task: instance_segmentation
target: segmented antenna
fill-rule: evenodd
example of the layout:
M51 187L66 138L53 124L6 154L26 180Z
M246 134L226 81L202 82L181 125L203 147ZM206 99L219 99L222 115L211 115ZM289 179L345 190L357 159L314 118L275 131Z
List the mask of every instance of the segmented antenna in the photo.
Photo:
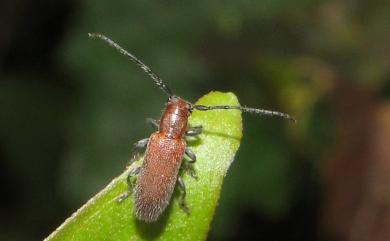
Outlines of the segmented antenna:
M284 118L296 123L296 120L289 115L288 114L276 111L267 110L263 109L259 109L239 106L227 106L223 105L219 106L211 106L197 105L193 105L192 108L197 110L204 111L221 109L225 110L230 109L235 109L240 110L244 112L252 113L260 115L273 116Z
M161 90L163 90L169 97L173 96L173 93L160 77L153 73L151 69L140 60L132 54L127 51L119 45L109 38L102 34L98 33L88 33L88 36L93 39L98 38L104 41L112 47L114 48L120 53L126 56L132 61L135 63L142 69L151 77Z

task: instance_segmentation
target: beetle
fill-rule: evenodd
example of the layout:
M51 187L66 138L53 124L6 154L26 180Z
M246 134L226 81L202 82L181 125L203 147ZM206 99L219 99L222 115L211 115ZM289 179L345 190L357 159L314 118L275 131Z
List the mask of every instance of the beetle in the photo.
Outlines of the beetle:
M109 45L127 57L136 64L148 74L158 87L168 95L168 100L160 120L147 119L157 130L148 138L142 139L134 144L134 156L129 160L128 167L137 159L140 149L146 148L143 164L130 170L127 179L129 190L120 196L117 201L121 202L133 192L131 177L138 176L134 189L134 206L135 216L140 220L147 222L153 222L158 219L169 204L176 183L180 191L179 201L179 205L186 213L190 213L185 203L185 196L186 194L184 182L178 175L185 154L189 159L189 164L196 162L196 155L186 146L185 136L195 136L201 133L203 126L188 127L188 118L194 110L203 111L216 110L221 109L225 110L234 109L246 112L262 115L275 116L295 121L290 115L280 112L261 109L238 106L230 106L226 105L214 106L196 105L175 95L160 77L155 74L151 69L140 60L109 38L99 33L89 33L89 37L103 40ZM192 177L197 178L191 167L188 171Z

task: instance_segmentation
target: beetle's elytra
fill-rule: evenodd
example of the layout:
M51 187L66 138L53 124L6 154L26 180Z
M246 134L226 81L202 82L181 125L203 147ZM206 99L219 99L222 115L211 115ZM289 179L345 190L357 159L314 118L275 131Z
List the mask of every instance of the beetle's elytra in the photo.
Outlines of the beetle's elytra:
M184 155L188 155L190 164L196 162L196 157L192 151L186 146L185 136L195 136L202 132L202 126L192 127L188 127L188 118L193 110L206 111L220 109L237 109L242 111L261 115L276 116L291 120L295 122L295 120L287 114L275 111L237 106L213 106L195 105L179 97L175 96L162 79L152 72L150 68L137 58L107 37L98 33L90 33L88 37L100 39L104 41L134 62L146 72L163 91L167 94L169 98L164 111L159 121L149 119L150 123L158 129L148 138L141 140L134 144L136 151L146 147L145 157L141 167L132 168L129 173L128 179L129 190L118 198L118 202L124 200L132 191L132 186L130 182L130 177L138 175L134 190L134 212L136 217L140 220L148 222L153 222L157 220L169 204L174 189L177 183L181 193L179 200L179 205L184 211L188 213L188 209L185 203L185 187L184 183L178 175ZM135 155L129 162L129 166L136 160Z

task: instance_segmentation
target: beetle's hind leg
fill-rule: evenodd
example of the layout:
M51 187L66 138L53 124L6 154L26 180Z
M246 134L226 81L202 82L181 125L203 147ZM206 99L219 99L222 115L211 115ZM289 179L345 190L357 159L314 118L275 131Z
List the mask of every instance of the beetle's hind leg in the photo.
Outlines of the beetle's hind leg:
M118 202L122 202L124 200L132 193L134 185L133 184L131 178L135 176L139 173L140 169L140 167L136 167L132 169L131 169L128 174L126 179L128 187L128 190L124 193L120 195L117 199Z
M190 214L189 209L186 204L185 202L186 190L185 183L179 176L177 182L180 193L179 199L178 202L180 208L188 215Z

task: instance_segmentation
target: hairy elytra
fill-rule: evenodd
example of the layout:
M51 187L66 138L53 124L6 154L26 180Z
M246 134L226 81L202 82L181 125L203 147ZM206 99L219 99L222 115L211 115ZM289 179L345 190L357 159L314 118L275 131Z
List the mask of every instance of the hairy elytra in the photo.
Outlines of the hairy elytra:
M141 167L132 168L129 172L128 179L129 190L120 196L117 200L120 202L127 198L133 190L131 182L131 177L138 175L134 190L134 212L136 217L140 220L147 222L153 222L157 220L169 204L174 189L177 184L180 191L179 202L180 207L187 213L190 213L185 203L185 187L184 183L178 174L181 167L184 155L189 157L188 165L196 162L196 157L192 151L186 146L185 136L194 136L200 134L202 130L202 126L188 127L188 118L193 110L206 111L220 109L226 110L235 109L260 115L276 116L294 121L296 120L287 114L275 111L247 107L226 105L214 106L195 105L179 97L175 96L162 79L158 76L146 65L136 57L124 49L109 38L99 33L90 33L88 37L101 39L134 62L148 74L161 90L165 92L169 98L164 111L159 121L149 119L150 123L158 129L148 138L141 140L134 144L135 151L135 155L129 162L128 167L135 161L139 149L146 148L144 160ZM193 172L187 170L191 176L196 177Z
M161 214L168 205L176 183L179 170L186 147L186 143L183 138L186 130L188 117L190 113L186 106L187 104L184 100L174 97L169 100L160 121L159 130L151 135L148 142L144 160L138 176L134 194L135 200L135 214L140 220L149 221L156 221Z

